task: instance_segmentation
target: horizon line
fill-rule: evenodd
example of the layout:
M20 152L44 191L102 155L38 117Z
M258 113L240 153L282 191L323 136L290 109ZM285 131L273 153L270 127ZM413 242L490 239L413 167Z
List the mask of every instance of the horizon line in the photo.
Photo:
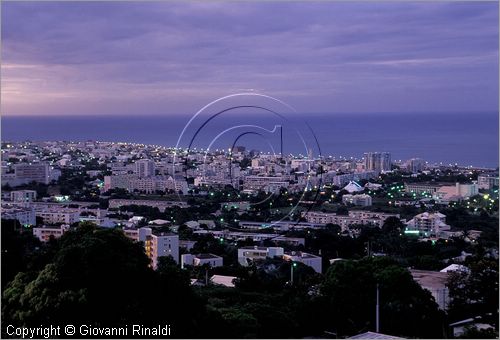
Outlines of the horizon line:
M185 116L189 116L195 113L186 113L176 112L174 113L70 113L66 114L56 113L52 114L48 113L37 114L39 113L26 114L1 113L0 118L20 118L53 117L67 118L76 117L97 117L136 116L140 115L141 117L148 116L146 117ZM464 114L500 114L500 109L494 110L482 110L474 111L476 110L458 111L344 111L322 112L297 112L294 114L303 115L344 115L375 114L389 114L404 115L408 114L412 115L417 114L441 114L445 115ZM253 112L250 114L259 114L262 112ZM266 114L263 111L262 114Z

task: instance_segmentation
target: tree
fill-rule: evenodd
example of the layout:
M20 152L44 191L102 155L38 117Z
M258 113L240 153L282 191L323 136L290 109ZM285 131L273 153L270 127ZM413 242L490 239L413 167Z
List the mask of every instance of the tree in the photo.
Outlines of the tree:
M90 224L84 223L79 227L64 234L59 240L59 246L52 261L39 270L23 272L19 273L3 292L2 315L4 321L21 326L31 327L42 324L62 325L69 324L77 325L84 324L104 327L121 326L132 323L152 326L166 323L171 324L174 337L196 336L196 320L203 312L203 306L194 296L189 285L189 279L168 261L160 259L159 270L154 272L149 266L150 262L141 244L130 240L118 229L100 229ZM165 306L175 306L175 308L165 308Z
M382 231L385 233L394 233L398 234L402 232L404 230L405 226L401 221L400 219L394 216L391 216L386 219L382 227Z
M450 300L449 313L451 320L455 321L480 315L483 316L491 313L496 316L495 324L498 324L498 260L481 257L472 257L467 259L466 264L470 271L459 271L451 273L447 284L449 291Z
M31 229L23 229L17 220L1 220L2 264L1 269L2 279L1 283L2 289L21 271L26 270L32 257L36 253L36 248L41 246L39 240L34 237Z
M479 329L476 327L467 327L465 331L459 338L464 339L497 339L498 337L498 331L497 331L493 328Z
M339 261L328 270L321 291L327 304L330 315L329 322L325 327L329 329L334 329L340 335L351 335L375 329L375 306L376 288L378 283L380 294L381 332L396 335L415 337L442 337L443 315L439 310L430 293L422 288L412 278L411 274L392 260L388 258L366 258L358 261Z

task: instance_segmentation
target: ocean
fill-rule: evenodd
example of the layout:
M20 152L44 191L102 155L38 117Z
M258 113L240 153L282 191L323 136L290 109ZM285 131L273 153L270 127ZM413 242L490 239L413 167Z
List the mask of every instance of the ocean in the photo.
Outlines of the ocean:
M280 143L276 135L263 130L271 130L276 125L283 125L283 153L305 154L309 148L314 149L314 154L361 158L364 152L375 151L386 151L391 152L393 160L404 160L418 156L430 162L454 163L484 167L498 168L499 156L499 121L497 112L486 113L436 114L427 113L415 114L376 113L366 114L303 114L293 119L289 124L275 117L265 117L261 115L241 115L212 120L202 129L192 143L192 147L206 148L222 130L231 129L214 142L212 148L226 148L231 146L236 137L240 137L237 144L269 152L280 152ZM2 141L89 140L130 142L168 146L175 146L180 134L191 116L185 115L156 116L150 115L132 116L91 115L87 116L2 116L1 121ZM189 127L181 140L180 147L186 147L203 120L195 120L195 124ZM306 145L299 139L297 131L302 133ZM310 126L310 130L305 127L304 120ZM258 126L257 130L250 126L254 124ZM240 125L238 129L232 127Z

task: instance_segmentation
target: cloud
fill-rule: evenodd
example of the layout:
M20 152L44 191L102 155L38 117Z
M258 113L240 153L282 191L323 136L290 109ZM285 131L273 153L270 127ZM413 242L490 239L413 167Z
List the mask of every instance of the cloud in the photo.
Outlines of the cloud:
M120 113L131 108L156 113L190 113L216 96L227 94L239 88L257 88L273 95L279 95L305 112L360 111L376 111L455 110L496 110L498 103L498 2L469 3L406 3L208 2L169 2L140 2L6 3L2 5L2 112L9 114L49 114Z

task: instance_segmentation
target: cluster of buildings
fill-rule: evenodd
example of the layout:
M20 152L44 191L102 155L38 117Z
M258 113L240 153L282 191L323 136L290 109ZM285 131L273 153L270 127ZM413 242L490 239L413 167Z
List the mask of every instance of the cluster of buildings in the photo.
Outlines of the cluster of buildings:
M304 252L296 251L285 252L283 247L270 247L248 246L238 249L238 261L241 265L246 266L257 260L262 260L268 258L274 258L276 257L281 258L287 261L299 262L312 268L318 273L322 273L322 257Z
M400 214L368 211L373 204L373 196L367 194L381 189L383 185L368 181L363 187L357 182L377 178L381 174L393 171L394 165L411 173L411 178L435 168L420 158L413 158L405 162L394 163L389 152L366 152L361 159L337 159L330 157L313 157L311 152L304 157L265 154L238 146L229 151L201 152L194 150L189 151L152 145L85 141L87 142L39 142L3 143L1 156L2 184L9 184L14 190L2 192L2 218L18 220L23 227L33 227L33 234L42 241L61 236L77 222L90 221L102 227L120 227L129 238L143 243L153 267L157 266L159 257L169 255L182 266L223 266L223 258L216 254L189 254L195 241L179 239L178 234L161 232L159 226L169 226L175 232L175 221L159 220L150 221L145 217L136 215L120 208L130 206L144 206L158 208L161 212L174 207L188 210L190 206L186 201L160 199L147 196L160 192L206 196L212 188L224 188L229 185L243 193L253 194L258 192L277 193L281 191L292 194L328 186L347 191L342 197L342 203L350 208L346 214L309 210L301 212L299 220L279 220L263 222L252 220L238 220L237 228L228 228L213 220L188 221L184 224L196 235L210 234L216 238L233 242L245 240L274 245L270 247L251 246L238 249L238 262L244 266L258 259L278 257L287 261L300 262L311 267L318 273L322 270L320 256L299 251L285 251L305 245L305 238L283 236L285 232L292 230L325 228L329 224L340 225L342 233L355 237L360 225L381 228L389 216L399 219L406 226L404 233L422 238L447 238L457 235L446 222L446 216L438 212L425 212L414 216L408 220L401 220ZM86 184L97 189L108 202L108 209L102 209L94 202L65 202L68 197L55 202L39 196L35 190L16 190L16 186L34 182L47 185L58 180L63 169L75 170L85 177ZM404 183L404 191L416 199L431 198L440 202L455 202L475 196L482 190L491 190L498 186L498 174L485 172L469 184L429 182ZM222 203L214 214L217 218L227 211L235 211L240 215L251 211L250 201L232 198ZM140 193L145 197L129 199L110 198L105 194L114 189L123 189L132 193ZM401 200L392 207L407 204ZM179 248L184 248L188 253L180 254Z

